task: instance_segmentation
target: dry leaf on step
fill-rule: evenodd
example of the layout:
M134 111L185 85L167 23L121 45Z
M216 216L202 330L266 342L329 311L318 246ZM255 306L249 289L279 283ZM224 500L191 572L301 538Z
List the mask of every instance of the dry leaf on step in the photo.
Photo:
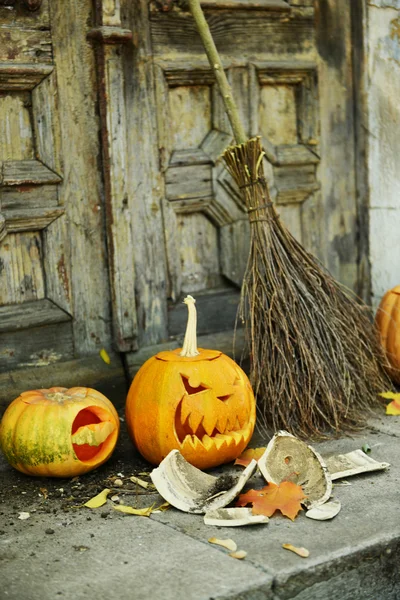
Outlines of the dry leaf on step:
M237 544L231 539L220 539L213 537L212 537L208 539L208 543L219 545L231 551L231 552L235 552L237 549Z
M257 461L264 453L267 447L259 447L261 448L249 449L245 451L235 460L234 465L239 465L247 467L253 459Z
M302 547L296 547L291 544L287 543L283 544L282 543L282 547L295 553L299 556L304 558L308 557L310 553L309 552L306 548Z
M102 359L106 364L110 364L111 362L111 360L106 350L104 348L102 349L101 349L99 354Z
M386 413L387 415L398 416L400 415L400 393L386 392L385 392L378 394L382 397L388 399L392 399L392 403L391 401L386 407Z
M251 503L253 514L262 514L269 517L273 515L278 509L282 514L294 520L298 513L302 508L300 502L306 498L301 487L291 482L283 482L279 485L270 483L265 487L259 490L250 490L246 493L239 496L236 506L245 506Z
M111 490L107 488L86 502L84 505L85 506L89 508L98 508L104 505L107 501L107 497Z
M147 489L148 488L150 484L147 482L134 476L131 476L130 479L131 482L135 483L145 489Z
M140 509L136 509L130 506L124 505L114 505L113 508L119 512L121 512L125 514L149 517L153 510L154 504L150 507Z
M237 550L239 551L229 553L229 557L230 556L237 559L243 559L247 556L247 552L243 550Z

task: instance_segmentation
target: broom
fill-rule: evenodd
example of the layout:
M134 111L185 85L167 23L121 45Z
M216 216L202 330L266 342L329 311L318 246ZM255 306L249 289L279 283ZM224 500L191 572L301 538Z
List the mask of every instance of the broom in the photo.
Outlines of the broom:
M263 169L263 152L259 138L247 140L222 64L200 5L200 0L187 0L218 84L237 145L227 148L223 155L228 170L240 189L248 212L251 233L250 252L242 286L239 315L246 327L248 348L251 360L250 377L257 400L259 422L266 429L284 429L302 438L319 438L360 429L379 402L377 393L392 387L384 369L387 363L376 334L368 307L359 302L327 272L317 259L307 252L282 223L271 200Z

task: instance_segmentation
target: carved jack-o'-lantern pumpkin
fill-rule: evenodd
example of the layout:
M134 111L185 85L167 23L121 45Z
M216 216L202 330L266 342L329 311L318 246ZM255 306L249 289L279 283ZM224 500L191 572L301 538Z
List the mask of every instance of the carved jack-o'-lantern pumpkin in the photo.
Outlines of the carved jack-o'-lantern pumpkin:
M85 473L101 465L111 456L117 441L120 426L118 414L110 401L102 394L93 389L80 387L68 389L60 387L49 388L24 392L8 406L3 416L0 427L0 446L10 464L23 473L38 476L71 477Z
M250 440L255 426L255 400L249 380L240 367L231 359L219 351L196 348L196 311L193 298L189 296L185 299L189 312L188 324L183 348L159 353L148 360L137 373L128 394L126 406L126 421L130 435L141 454L150 462L157 465L174 449L179 450L188 462L201 469L205 469L233 460L239 456Z
M375 322L379 333L382 345L386 353L389 365L388 364L387 371L393 382L400 384L400 285L388 291L384 295L377 310Z

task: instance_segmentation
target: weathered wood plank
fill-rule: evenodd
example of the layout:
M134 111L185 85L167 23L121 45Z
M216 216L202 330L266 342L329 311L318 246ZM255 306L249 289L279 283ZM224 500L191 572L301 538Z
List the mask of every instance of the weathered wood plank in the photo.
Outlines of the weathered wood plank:
M60 202L65 206L71 241L71 262L74 267L68 280L73 293L73 322L74 340L77 356L83 356L111 345L110 302L109 280L107 264L102 199L104 193L101 174L98 168L98 158L101 154L99 142L99 121L96 112L97 101L94 51L86 37L92 17L92 4L89 0L67 3L63 0L53 0L50 7L54 56L57 67L56 71L60 112L61 137L63 150L63 181L59 186ZM60 268L62 274L63 269L61 260ZM62 258L60 254L56 264Z
M68 225L64 214L63 216L52 223L42 232L43 254L43 266L46 278L46 297L53 301L59 307L69 314L73 314L72 289L71 262L71 241L68 235Z
M9 234L0 245L0 305L10 304L23 303L32 300L44 298L45 294L45 286L42 262L42 246L40 234L31 232L21 234ZM2 325L2 319L0 316L0 329ZM0 312L4 309L0 306Z
M276 161L274 164L277 166L284 166L308 164L318 164L320 159L317 155L304 145L281 145L276 147Z
M53 65L36 63L30 64L9 62L0 62L0 90L25 91L31 90L36 86L53 71ZM1 35L1 28L0 30L0 37Z
M14 161L4 161L2 167L2 183L6 186L13 186L41 184L52 184L61 182L61 177L52 171L38 160L18 160Z
M40 7L36 10L32 12L26 9L22 2L14 2L12 7L9 1L7 6L0 6L0 23L4 26L9 26L42 30L49 29L50 25L49 6L49 0L42 0Z
M243 218L229 225L222 227L220 233L221 261L221 267L222 273L226 278L239 287L241 286L248 258L250 246L250 228L247 216L243 216Z
M23 330L8 332L0 337L0 372L9 371L16 368L45 366L61 360L67 360L73 358L73 344L72 327L70 322L64 322L51 325L30 328L29 330Z
M286 12L290 10L288 2L281 0L205 0L201 0L201 4L203 8L223 9L230 10L228 9L241 10L263 10Z
M103 169L105 188L105 197L108 255L114 345L121 351L137 350L137 319L135 303L135 277L131 254L125 250L133 247L132 218L128 205L126 178L127 168L126 112L125 107L123 61L119 41L125 41L119 17L119 6L111 0L99 2L97 6L97 18L99 23L112 21L114 30L122 32L120 37L114 35L113 44L109 44L110 38L104 38L96 44L99 101L101 121L102 140Z
M171 147L176 150L193 149L199 147L211 128L211 95L209 86L199 85L194 85L190 86L180 86L169 89L169 106L168 125L171 137Z
M181 271L182 281L182 293L192 293L221 285L221 280L219 262L218 231L205 215L199 213L182 215L178 222L178 234L179 238Z
M209 165L191 165L180 167L170 167L166 173L166 197L172 201L183 199L207 197L212 195L212 177L211 170Z
M38 207L34 208L27 208L17 209L11 208L3 210L3 214L6 219L7 225L7 230L10 232L20 232L45 229L51 223L64 214L64 208L60 207Z
M295 54L299 60L314 58L314 47L310 42L314 36L314 27L312 15L305 17L293 18L281 17L267 12L263 13L255 11L216 11L206 15L214 39L218 49L221 53L225 65L229 67L229 56L238 56L253 60L255 56L260 60L279 56L282 60L291 58ZM168 59L180 54L182 59L186 57L188 64L195 55L204 55L204 49L191 16L187 13L174 12L158 13L152 14L151 21L153 48L155 55Z
M139 345L150 345L167 339L166 299L167 277L163 222L161 203L164 196L163 181L160 171L159 152L158 148L153 65L151 59L151 43L149 32L147 0L138 0L125 4L124 25L136 32L134 44L126 46L125 59L126 102L130 109L127 114L128 146L128 157L129 171L127 179L128 193L128 209L133 216L132 226L135 243L134 254L136 302L139 330Z
M9 208L12 209L20 209L36 207L56 207L58 204L58 190L57 185L46 185L42 186L30 185L24 185L20 186L1 187L1 205L3 209Z
M30 108L30 96L28 92L23 92L17 95L9 93L0 96L0 161L35 159L31 123Z
M0 61L12 61L22 63L30 62L37 63L52 63L52 43L50 31L46 30L40 30L15 27L2 27L0 38Z
M349 288L354 289L357 284L358 271L357 266L357 210L354 168L355 155L354 142L354 109L350 4L344 0L324 0L316 4L316 20L317 42L320 57L318 73L321 122L321 161L319 171L322 190L322 199L321 226L324 238L324 263L334 276Z
M243 329L237 329L235 336L233 331L216 332L206 335L202 335L198 337L198 347L219 350L225 354L239 361L245 347L245 334ZM126 356L127 367L130 377L133 378L144 362L159 352L167 350L172 350L181 347L183 343L183 334L178 339L161 344L145 347L134 353L128 353Z
M210 157L206 154L202 148L193 148L195 149L183 150L177 150L173 152L170 161L170 166L184 166L194 164L198 165L201 164L210 164Z
M277 202L281 204L290 204L296 202L303 202L308 195L320 188L320 183L316 180L315 169L315 165L307 165L295 166L284 166L274 169L274 180L277 191Z
M25 302L23 304L15 305L0 306L0 333L28 329L32 327L38 327L71 321L71 317L48 299L41 299L41 300Z
M235 325L238 304L240 293L238 290L225 289L219 289L196 294L197 324L197 329L198 335L209 334L218 331L232 330ZM169 306L168 315L169 332L171 336L181 336L185 333L187 320L187 307L182 301Z
M285 205L280 205L278 208L278 212L280 215L280 217L286 226L295 238L301 243L302 241L302 231L301 210L301 206L294 204L289 204Z
M50 75L43 80L32 92L33 131L35 136L36 152L41 161L56 173L62 174L61 138L59 116L59 101L56 74L54 70Z
M125 402L127 390L127 384L121 358L118 354L109 352L111 361L108 366L97 353L90 357L52 363L45 366L16 369L12 371L8 370L0 374L0 413L15 398L24 391L28 390L48 388L56 385L69 388L83 385L98 390L113 402L115 406L122 409Z

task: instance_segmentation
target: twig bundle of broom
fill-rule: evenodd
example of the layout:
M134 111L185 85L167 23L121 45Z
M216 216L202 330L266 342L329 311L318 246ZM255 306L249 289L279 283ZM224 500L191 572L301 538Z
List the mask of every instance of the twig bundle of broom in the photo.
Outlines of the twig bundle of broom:
M379 402L377 393L391 386L384 372L386 361L371 320L368 308L355 300L296 240L281 221L270 198L263 170L263 153L259 138L247 140L220 59L198 0L188 0L211 65L214 71L231 125L238 145L228 148L223 156L228 169L242 192L251 225L251 240L250 253L242 287L240 315L247 328L251 365L251 379L257 399L259 418L266 428L285 429L301 437L318 437L356 429L364 425L372 407Z

